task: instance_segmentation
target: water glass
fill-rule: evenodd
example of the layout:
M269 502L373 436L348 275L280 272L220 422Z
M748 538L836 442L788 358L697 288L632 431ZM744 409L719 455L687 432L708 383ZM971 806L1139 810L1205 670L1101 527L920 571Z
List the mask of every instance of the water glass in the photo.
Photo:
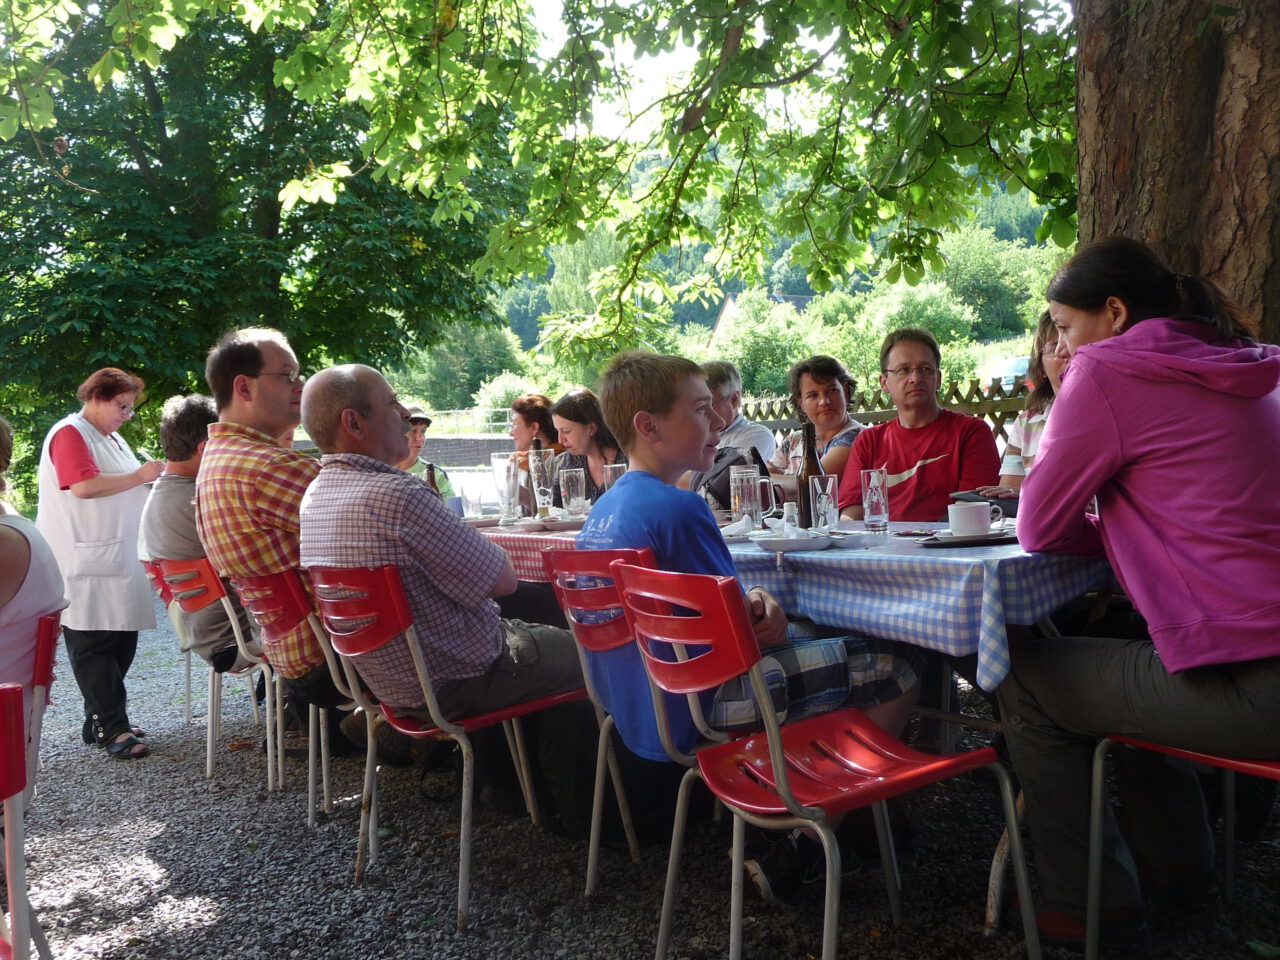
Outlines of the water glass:
M864 469L860 471L864 525L868 531L877 532L887 531L889 522L889 513L887 495L887 469L883 468Z
M477 489L461 486L459 495L461 500L463 518L473 518L481 516L483 509L483 501L481 492Z
M613 463L611 464L605 464L603 468L603 476L602 489L607 490L627 471L627 464L619 463Z
M732 520L736 521L746 515L750 518L752 529L759 529L761 525L761 478L755 466L736 466L730 468L730 492Z
M812 508L811 524L813 529L825 532L839 528L838 496L840 475L836 474L825 474L809 478L810 490L810 501Z
M501 522L512 523L519 519L518 498L520 472L518 463L512 453L491 453L491 467L499 501Z
M537 517L548 517L553 503L552 461L556 455L553 450L529 450L528 461Z
M587 512L587 502L585 492L585 468L568 468L560 471L559 477L562 497L562 504L568 516L574 518L585 516Z

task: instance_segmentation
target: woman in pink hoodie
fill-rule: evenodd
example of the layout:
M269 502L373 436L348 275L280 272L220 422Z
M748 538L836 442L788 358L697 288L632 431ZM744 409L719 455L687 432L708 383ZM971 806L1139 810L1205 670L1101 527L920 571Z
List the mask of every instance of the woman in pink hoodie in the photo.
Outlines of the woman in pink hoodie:
M1033 470L1022 485L1018 537L1028 551L1108 556L1124 589L1148 623L1148 639L1052 638L1014 646L1011 672L999 691L1008 744L1027 797L1027 817L1042 887L1041 935L1048 941L1080 941L1084 933L1090 763L1098 737L1120 734L1201 751L1253 758L1280 759L1280 500L1274 490L1280 453L1280 347L1258 344L1243 313L1218 286L1201 278L1174 273L1141 243L1112 236L1080 250L1054 277L1047 292L1061 350L1071 359ZM1147 750L1114 750L1116 779L1123 798L1123 840L1108 809L1102 886L1104 947L1137 948L1146 940L1142 890L1186 909L1206 904L1215 894L1212 839L1200 790L1190 765ZM1097 516L1085 511L1096 495Z

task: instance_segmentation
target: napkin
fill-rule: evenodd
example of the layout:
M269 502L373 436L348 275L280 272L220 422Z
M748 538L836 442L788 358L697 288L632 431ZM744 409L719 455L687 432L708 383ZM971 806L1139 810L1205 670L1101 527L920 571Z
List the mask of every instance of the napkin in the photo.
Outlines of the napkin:
M766 517L762 522L781 539L794 539L821 536L820 532L799 527L780 518Z
M732 536L749 534L753 529L749 515L742 518L721 528L721 532L723 536Z

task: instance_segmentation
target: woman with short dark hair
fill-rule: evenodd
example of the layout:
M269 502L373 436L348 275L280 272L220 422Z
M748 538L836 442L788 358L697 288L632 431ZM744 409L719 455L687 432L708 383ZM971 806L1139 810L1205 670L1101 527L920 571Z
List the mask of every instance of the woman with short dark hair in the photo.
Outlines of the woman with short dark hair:
M54 424L44 440L39 467L39 502L36 524L56 556L64 577L69 605L62 617L68 658L84 699L85 717L82 734L85 743L105 746L110 757L126 760L146 756L150 749L138 739L143 733L128 721L124 680L136 650L138 629L155 629L154 600L137 555L138 530L147 492L143 485L157 479L164 465L158 461L140 462L118 430L132 416L144 385L142 379L111 366L94 372L76 391L83 408Z
M590 389L578 388L562 396L550 410L559 441L565 452L556 457L553 466L553 475L558 477L561 470L580 467L584 470L586 498L589 503L594 503L604 491L604 465L616 463L627 464L627 459L604 420L598 399ZM561 505L561 497L558 482L553 487L554 504Z

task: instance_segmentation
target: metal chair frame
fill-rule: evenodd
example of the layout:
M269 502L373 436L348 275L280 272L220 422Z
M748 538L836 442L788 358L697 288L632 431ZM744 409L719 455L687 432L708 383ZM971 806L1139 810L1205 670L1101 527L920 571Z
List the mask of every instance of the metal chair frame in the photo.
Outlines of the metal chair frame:
M644 566L654 566L652 551L648 549L580 550L550 548L543 553L544 568L576 642L586 690L595 710L599 725L585 895L591 897L597 887L599 854L606 769L610 775L632 862L639 862L639 848L627 798L611 740L615 720L607 711L592 681L587 652L604 652L622 647L633 642L616 587L609 576L609 562L619 560ZM604 623L592 623L581 614L616 609L617 617ZM576 578L586 578L590 586L580 586Z
M1280 761L1245 760L1173 747L1119 735L1113 735L1100 740L1094 754L1091 783L1088 882L1086 898L1086 960L1096 960L1099 954L1101 901L1102 829L1105 802L1105 761L1112 745L1117 744L1132 748L1153 751L1220 769L1224 773L1222 795L1224 896L1229 903L1234 897L1235 773L1241 773L1280 781Z
M8 924L0 915L0 958L7 960L28 960L33 942L40 957L51 960L52 955L29 899L26 872L24 815L30 784L28 772L32 751L28 749L28 738L23 710L23 692L20 683L0 683L0 799L3 803L4 849L4 874L8 897ZM45 624L51 617L56 628L58 613L41 618L37 630L38 637L49 628ZM36 677L40 677L40 656L38 651ZM35 700L38 688L33 691L33 709Z
M457 930L466 930L469 914L470 868L474 782L474 755L467 733L502 722L520 778L526 805L535 826L540 820L519 721L521 716L587 696L584 688L535 699L451 722L441 712L414 626L398 569L393 564L374 568L344 568L313 566L309 570L324 624L338 654L346 664L402 636L412 658L431 721L426 723L382 703L377 706L388 724L407 736L424 739L443 733L458 743L463 759L462 804L460 830ZM357 873L360 878L363 850L371 822L376 823L376 769L371 761L367 763Z
M264 644L306 622L321 651L334 688L348 701L335 708L345 712L355 708L356 702L335 657L327 634L320 622L298 571L293 569L263 576L230 578L245 608L253 615L261 630ZM308 825L315 826L317 802L317 767L322 787L322 807L326 815L332 811L328 710L308 704ZM276 712L280 747L277 753L279 789L284 789L284 736L283 683L278 678L276 686Z
M264 676L267 759L267 776L268 792L276 789L277 753L282 751L273 696L273 671L265 659L249 652L235 612L221 580L207 557L188 560L154 560L165 588L183 613L196 613L219 601L233 629L239 653L253 665L241 673L248 682L255 723L258 719L253 674L260 670ZM214 773L216 744L221 735L222 676L210 667L208 671L208 685L206 713L206 779L212 778Z
M655 694L655 707L661 719L666 706L658 691L693 696L746 672L763 718L764 732L701 747L681 782L655 957L666 960L691 786L699 778L734 815L732 855L730 957L735 960L741 955L745 823L779 831L804 828L817 833L827 856L823 940L823 960L834 960L837 952L841 856L830 818L870 804L875 820L893 922L900 922L900 883L884 802L893 797L985 766L999 779L1031 960L1041 956L1032 900L1010 780L990 747L944 757L914 751L879 728L857 709L847 708L780 726L760 664L761 655L736 578L663 572L614 561L611 568ZM670 659L660 653L683 651L687 657Z

